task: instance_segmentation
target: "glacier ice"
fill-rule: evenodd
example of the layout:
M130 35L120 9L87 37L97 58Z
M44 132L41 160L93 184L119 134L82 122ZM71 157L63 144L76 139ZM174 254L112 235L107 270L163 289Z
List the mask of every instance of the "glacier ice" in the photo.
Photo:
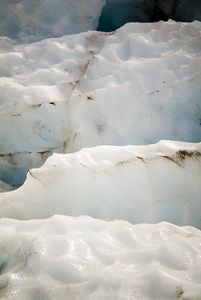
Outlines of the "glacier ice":
M167 299L200 300L201 288L200 280L201 276L201 232L200 204L201 188L201 126L200 88L201 76L200 37L201 23L197 21L189 24L171 21L154 23L129 23L114 32L97 32L98 20L104 5L102 18L109 8L111 17L104 30L110 31L108 26L120 27L131 19L133 12L130 8L135 7L135 16L149 21L149 16L143 6L144 0L107 0L106 6L104 0L46 0L42 1L36 0L1 0L0 7L0 191L0 275L0 298L4 300L15 299L20 300L101 299L136 299L140 300ZM192 0L188 10L189 1L176 0L173 13L175 20L185 16L185 21L200 20L200 1Z
M45 38L56 37L69 34L74 34L89 30L94 30L97 28L102 8L105 4L105 0L95 0L91 1L87 0L57 0L56 2L52 0L20 0L16 1L10 0L1 0L0 5L0 35L5 36L20 42L28 43L41 40Z
M200 210L200 203L201 187L200 183L201 157L201 144L195 144L167 141L162 141L158 144L145 146L102 146L91 148L86 148L76 153L68 154L53 154L41 168L29 170L26 182L22 187L12 192L0 194L0 217L7 217L21 219L43 218L58 214L64 214L70 216L88 215L92 217L107 220L124 219L134 224L143 223L169 222L179 225L191 225L201 229Z
M129 23L113 33L107 33L90 31L85 33L53 39L46 39L36 43L16 45L10 44L6 38L1 38L1 47L2 51L0 59L1 71L1 117L0 121L1 175L2 180L11 185L20 185L24 182L27 170L41 165L52 152L65 153L77 151L84 147L90 147L102 145L152 144L164 139L188 142L199 142L201 137L200 122L201 118L200 89L201 72L200 35L201 26L199 21L189 24L170 21L166 22L139 24Z

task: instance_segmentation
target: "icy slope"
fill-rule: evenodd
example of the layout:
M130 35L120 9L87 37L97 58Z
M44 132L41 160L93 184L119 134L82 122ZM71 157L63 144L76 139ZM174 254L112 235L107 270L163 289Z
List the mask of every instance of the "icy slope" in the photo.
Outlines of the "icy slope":
M103 145L152 144L164 139L198 143L201 139L201 129L200 125L201 115L200 89L201 85L201 46L200 37L201 23L183 24L170 21L151 24L128 24L113 33L90 32L53 39L49 39L27 45L16 45L13 41L6 38L1 38L1 54L0 58L1 74L1 104L0 132L1 166L0 175L4 182L14 185L23 184L28 169L42 164L52 151L63 153L77 151L84 147Z
M27 179L24 185L16 191L0 194L0 216L21 219L42 218L58 214L64 214L72 216L88 215L97 218L108 220L123 219L134 223L153 223L167 221L179 225L192 225L201 229L200 205L201 186L200 182L201 170L201 144L195 144L164 141L155 145L143 146L127 146L123 147L107 146L101 146L82 150L73 154L55 154L47 160L42 168L29 170Z
M201 290L200 278L201 274L201 232L193 227L179 227L166 223L151 225L142 224L134 226L124 221L116 221L108 223L101 220L97 220L86 217L73 218L62 216L56 216L47 220L34 220L25 222L5 219L0 220L0 267L1 271L0 282L0 295L1 299L31 300L36 299L60 300L65 299L109 300L124 299L152 300L157 299L187 299L200 300Z
M0 195L0 298L4 300L15 299L19 300L108 299L163 300L167 299L200 300L201 290L201 221L200 213L201 179L201 104L200 100L201 84L201 23L183 24L171 21L152 24L128 24L116 31L109 33L90 31L74 35L72 33L96 29L104 0L90 0L32 0L4 1L0 1L0 32L7 37L0 36L0 167L0 189L5 192ZM33 218L44 219L24 221L12 220L5 217L25 220ZM27 179L19 189L7 192L24 182L27 173ZM135 223L161 223L132 225L125 220ZM195 227L179 227L174 225L191 225ZM41 165L45 162L39 169L30 169ZM117 8L121 1L116 0ZM103 220L116 220L109 223ZM128 0L121 3L132 3Z
M89 30L95 30L97 27L102 8L105 3L105 0L44 0L42 1L38 0L0 0L0 35L15 39L19 42L25 42L27 43L40 40L51 37L56 37L69 34L73 34L83 32Z

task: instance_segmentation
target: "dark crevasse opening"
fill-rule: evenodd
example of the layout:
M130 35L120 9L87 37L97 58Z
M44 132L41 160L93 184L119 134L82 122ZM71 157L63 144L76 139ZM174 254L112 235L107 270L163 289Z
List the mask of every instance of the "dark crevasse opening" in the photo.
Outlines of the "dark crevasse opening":
M145 4L145 0L106 0L106 4L103 8L101 16L99 21L99 25L97 29L99 31L113 31L120 27L129 22L149 22L149 18Z
M201 0L123 0L106 0L106 4L103 9L99 22L98 31L107 31L105 32L113 31L122 26L126 23L131 22L156 22L161 20L166 21L169 19L172 19L176 21L187 22L191 22L195 20L201 21Z

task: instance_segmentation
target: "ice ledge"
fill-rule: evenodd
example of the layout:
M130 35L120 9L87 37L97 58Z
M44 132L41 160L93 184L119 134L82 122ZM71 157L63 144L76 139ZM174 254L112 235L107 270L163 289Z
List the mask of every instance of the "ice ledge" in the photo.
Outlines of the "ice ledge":
M29 170L26 183L22 187L15 191L8 192L0 195L0 216L21 219L46 218L56 214L61 214L73 216L87 215L105 220L123 219L135 224L140 223L153 223L165 221L178 225L191 225L201 229L200 208L201 187L200 183L201 165L201 144L187 143L168 141L162 141L156 144L145 146L101 146L83 149L77 153L69 154L53 154L41 168Z

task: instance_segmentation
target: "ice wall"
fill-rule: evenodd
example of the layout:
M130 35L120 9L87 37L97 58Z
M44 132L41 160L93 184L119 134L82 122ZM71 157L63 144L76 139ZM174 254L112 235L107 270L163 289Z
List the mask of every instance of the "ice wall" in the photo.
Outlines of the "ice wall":
M8 38L16 39L21 42L31 42L40 40L51 37L58 37L63 35L74 34L89 30L96 30L103 5L105 4L105 0L94 0L90 1L86 0L59 0L55 1L51 0L46 0L42 1L38 0L20 0L16 1L8 0L0 0L0 35L10 37Z
M91 147L99 145L123 145L132 144L137 145L155 143L164 139L188 142L199 142L201 138L201 127L200 84L201 80L200 23L183 24L171 21L165 22L141 24L130 23L126 25L112 34L97 32L90 32L54 39L46 39L39 42L26 45L17 45L12 41L6 38L1 38L0 72L2 76L0 81L1 93L0 144L1 178L4 182L14 185L20 185L24 182L27 170L34 167L42 165L46 158L54 152L65 153L77 151L84 147Z

